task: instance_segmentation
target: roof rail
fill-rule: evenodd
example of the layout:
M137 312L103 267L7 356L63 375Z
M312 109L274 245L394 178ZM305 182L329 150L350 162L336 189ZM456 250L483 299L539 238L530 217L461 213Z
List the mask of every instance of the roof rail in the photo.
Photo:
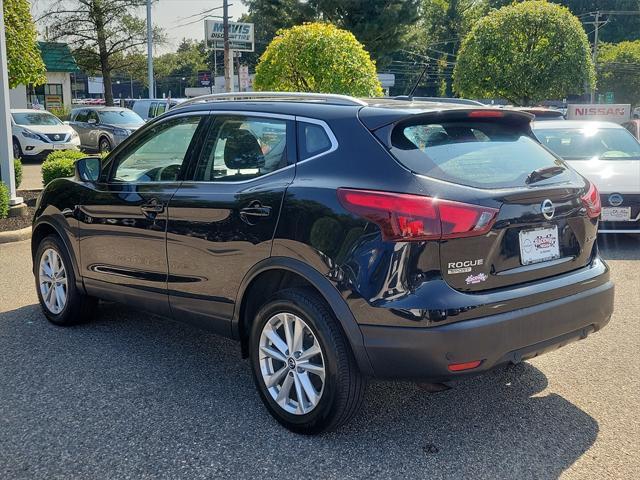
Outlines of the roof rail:
M366 106L365 102L354 97L344 95L334 94L291 92L229 92L224 93L204 95L192 98L175 106L174 109L181 108L192 104L220 101L243 100L251 100L255 99L264 100L276 100L313 101L324 102L328 104L335 105Z

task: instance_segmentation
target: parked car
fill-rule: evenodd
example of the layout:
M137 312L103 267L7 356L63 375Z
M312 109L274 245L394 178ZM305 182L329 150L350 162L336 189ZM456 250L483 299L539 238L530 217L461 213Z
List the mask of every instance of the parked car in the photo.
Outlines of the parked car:
M622 126L628 130L636 139L640 140L640 120L636 119L622 124Z
M11 109L11 118L13 153L14 158L32 158L45 156L54 150L67 149L77 150L80 143L77 133L70 126L66 125L50 112L42 110L26 109Z
M350 419L361 405L366 377L417 379L438 384L534 357L585 337L605 326L612 315L614 287L596 244L600 206L597 188L532 138L529 113L473 106L354 98L336 95L259 92L250 94L213 95L194 99L152 121L103 159L88 158L77 161L75 179L55 179L45 188L35 213L32 247L37 293L45 316L56 325L70 325L94 317L97 298L121 302L191 323L239 341L243 356L249 358L257 390L270 413L289 430L311 434L335 428Z
M632 118L635 119L640 119L640 106L636 106L632 111Z
M147 121L160 115L183 102L186 99L175 99L138 99L133 102L132 108L143 120Z
M544 122L534 123L534 133L544 145L561 157L574 168L596 185L600 192L603 207L599 233L640 233L640 143L623 126L610 122L584 121Z
M81 148L85 150L96 152L109 152L145 123L136 113L129 109L117 107L83 107L72 111L69 123L79 135Z

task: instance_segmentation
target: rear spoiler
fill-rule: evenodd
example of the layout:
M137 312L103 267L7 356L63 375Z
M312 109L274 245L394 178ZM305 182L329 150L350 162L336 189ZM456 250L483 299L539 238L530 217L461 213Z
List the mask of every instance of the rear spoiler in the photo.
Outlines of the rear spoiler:
M379 122L363 121L363 124L372 131L379 140L389 148L391 145L391 133L396 126L407 126L428 123L433 123L455 121L476 121L489 120L493 122L515 126L520 126L529 133L530 131L530 123L536 116L526 112L495 108L461 108L417 113L408 113L407 115L391 119L387 117L385 122L382 118L378 120L383 120L381 124L375 125Z

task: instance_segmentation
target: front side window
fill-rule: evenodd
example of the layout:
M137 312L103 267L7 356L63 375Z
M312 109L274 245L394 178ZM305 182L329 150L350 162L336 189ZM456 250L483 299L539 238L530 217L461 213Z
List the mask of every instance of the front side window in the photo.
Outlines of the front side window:
M167 121L155 126L147 131L134 142L117 160L113 180L117 182L147 182L176 181L196 131L203 117L199 116L188 116Z
M275 171L287 165L287 131L290 123L284 120L255 117L233 116L219 116L215 121L207 136L201 157L196 169L194 180L199 181L241 181L255 178Z
M609 160L617 159L621 160L635 158L640 158L640 144L627 130L620 128L599 128L595 125L583 128L561 128L535 129L535 135L543 144L565 160L588 160L596 157Z
M87 122L88 118L88 112L85 110L81 110L75 114L74 121L79 122Z

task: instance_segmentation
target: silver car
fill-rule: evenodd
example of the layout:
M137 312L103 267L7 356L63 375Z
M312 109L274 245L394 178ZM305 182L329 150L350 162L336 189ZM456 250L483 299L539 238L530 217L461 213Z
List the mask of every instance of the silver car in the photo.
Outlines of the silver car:
M69 124L78 134L80 138L80 147L84 150L100 152L107 152L111 150L144 124L144 120L132 110L118 107L83 107L72 110Z

